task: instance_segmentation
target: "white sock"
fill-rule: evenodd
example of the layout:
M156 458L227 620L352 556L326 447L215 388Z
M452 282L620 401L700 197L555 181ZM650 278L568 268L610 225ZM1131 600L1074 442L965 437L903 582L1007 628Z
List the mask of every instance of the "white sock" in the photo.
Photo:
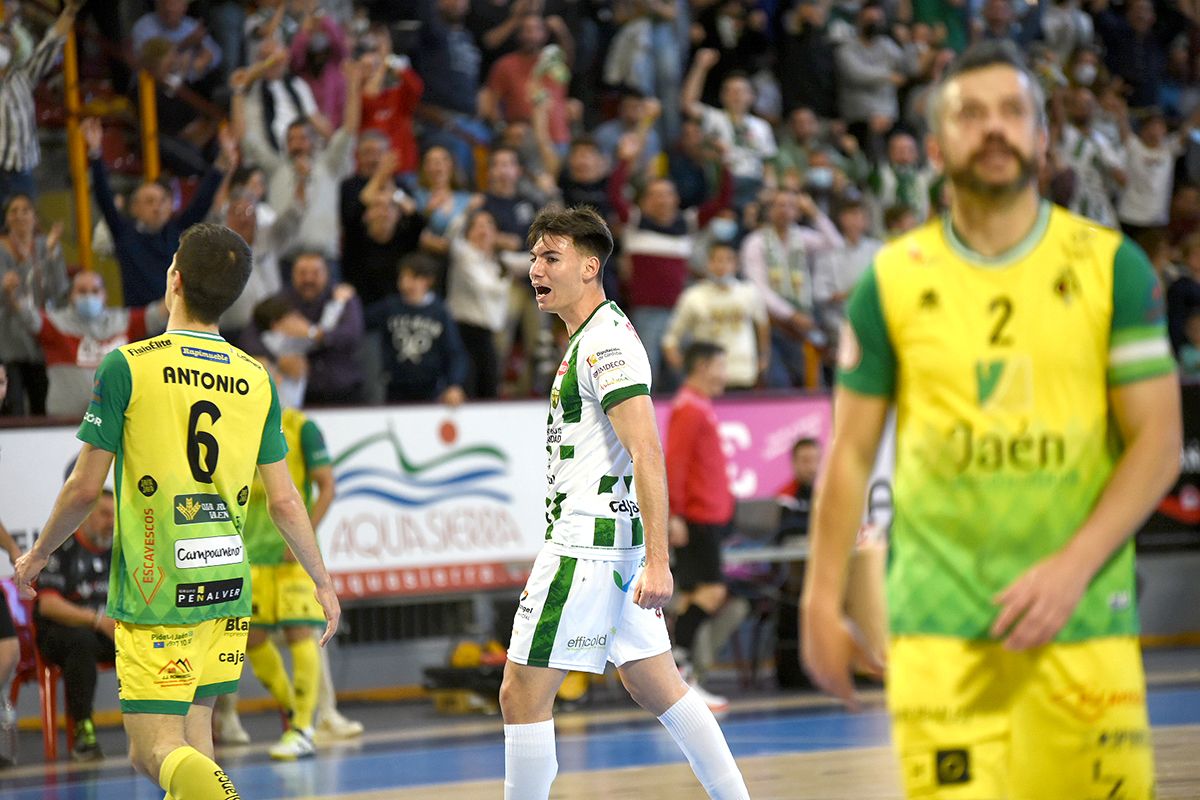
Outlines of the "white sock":
M552 719L541 722L518 725L504 725L505 743L505 773L504 800L547 800L558 768L555 751L554 724Z
M686 756L695 774L712 800L749 800L748 790L714 715L690 687L686 694L658 718Z

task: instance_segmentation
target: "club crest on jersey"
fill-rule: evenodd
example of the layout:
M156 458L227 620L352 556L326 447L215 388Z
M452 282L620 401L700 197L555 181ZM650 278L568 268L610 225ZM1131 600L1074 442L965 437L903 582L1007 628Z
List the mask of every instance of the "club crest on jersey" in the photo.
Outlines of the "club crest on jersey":
M1054 285L1054 291L1065 304L1069 305L1074 296L1081 291L1080 284L1072 268L1068 265L1063 270L1056 279Z
M138 489L144 496L149 497L153 496L157 492L158 485L156 481L152 476L147 474L141 477L138 482Z
M569 368L569 360L563 360L558 370L557 375L561 376L566 374Z
M551 406L556 409L558 407L560 399L560 389L556 386L551 389Z

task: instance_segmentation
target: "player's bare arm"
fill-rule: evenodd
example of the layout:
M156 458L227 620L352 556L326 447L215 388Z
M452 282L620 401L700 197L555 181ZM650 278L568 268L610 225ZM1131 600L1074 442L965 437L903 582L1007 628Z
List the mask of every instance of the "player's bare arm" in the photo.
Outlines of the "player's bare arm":
M1107 485L1086 521L1063 549L1035 565L994 598L1001 609L990 633L997 637L1005 636L1005 647L1016 651L1050 643L1070 618L1093 576L1140 526L1178 476L1182 438L1179 381L1174 373L1109 389L1110 405L1125 447Z
M634 600L642 608L662 608L669 602L673 592L673 579L670 572L667 542L667 496L665 463L651 400L646 394L623 400L609 410L608 417L619 440L632 457L637 497L645 532L646 567L636 581Z
M818 686L853 708L857 707L851 676L851 668L879 675L883 668L879 655L870 652L864 641L847 620L843 610L848 566L862 515L868 483L886 420L889 399L860 394L845 388L837 388L834 401L834 430L827 471L816 495L801 613L802 656L806 670Z
M90 513L99 498L114 458L114 454L85 443L82 447L74 468L59 494L49 518L34 545L14 563L14 580L23 598L32 599L36 594L31 584L45 566L51 554L76 531Z
M316 585L316 596L325 614L327 625L320 641L323 647L336 632L340 617L340 605L317 545L316 538L305 506L292 480L284 460L268 464L260 464L258 468L267 496L269 516L299 561Z

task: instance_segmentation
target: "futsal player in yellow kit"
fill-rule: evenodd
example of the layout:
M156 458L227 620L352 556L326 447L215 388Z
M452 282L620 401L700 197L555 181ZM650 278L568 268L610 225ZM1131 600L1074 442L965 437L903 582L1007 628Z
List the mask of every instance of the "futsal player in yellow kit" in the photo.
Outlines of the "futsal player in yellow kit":
M288 714L289 728L269 751L272 758L290 760L313 755L313 720L321 675L320 655L313 632L325 625L321 607L315 600L312 580L293 556L268 515L266 492L260 480L252 485L243 534L251 566L252 616L246 655L254 673ZM282 413L282 428L288 448L285 464L305 503L315 531L334 498L334 478L328 451L319 428L299 410L285 408ZM281 655L269 633L281 627L289 648L294 669L294 682L289 680ZM319 492L314 500L312 491L314 482Z
M811 677L824 689L853 704L850 666L882 668L842 617L846 569L889 403L897 407L895 506L887 587L892 640L887 657L888 701L906 796L983 800L1150 800L1155 784L1140 653L1131 536L1176 477L1181 443L1179 389L1165 331L1161 291L1144 253L1122 235L1040 199L1035 182L1047 143L1043 94L1017 51L1008 44L986 43L967 49L930 97L931 155L951 183L951 211L881 249L851 297L841 344L833 442L825 480L817 496L803 609L803 655Z
M163 335L121 347L105 357L97 371L92 397L78 435L85 444L37 542L15 565L15 580L26 598L34 595L31 584L57 546L75 530L97 500L111 466L115 471L117 513L107 614L114 619L120 702L133 765L178 800L232 800L239 796L233 783L213 759L210 713L215 696L236 690L249 626L250 572L241 534L256 466L263 483L272 520L313 581L326 623L322 644L335 633L341 609L317 547L308 516L284 460L286 449L275 388L265 368L220 337L216 321L242 291L251 270L251 250L237 234L219 225L197 225L185 231L167 275L168 330Z

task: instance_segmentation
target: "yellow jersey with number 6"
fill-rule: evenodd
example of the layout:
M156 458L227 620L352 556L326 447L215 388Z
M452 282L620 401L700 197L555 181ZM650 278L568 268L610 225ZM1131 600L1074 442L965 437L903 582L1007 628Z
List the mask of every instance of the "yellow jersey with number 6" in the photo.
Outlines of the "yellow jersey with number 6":
M138 625L189 625L213 618L250 616L249 568L242 536L246 507L257 464L278 462L288 452L280 425L280 410L273 383L263 366L215 334L171 329L161 336L122 347L108 355L97 370L93 394L78 435L82 441L115 454L116 520L108 608L111 617Z

